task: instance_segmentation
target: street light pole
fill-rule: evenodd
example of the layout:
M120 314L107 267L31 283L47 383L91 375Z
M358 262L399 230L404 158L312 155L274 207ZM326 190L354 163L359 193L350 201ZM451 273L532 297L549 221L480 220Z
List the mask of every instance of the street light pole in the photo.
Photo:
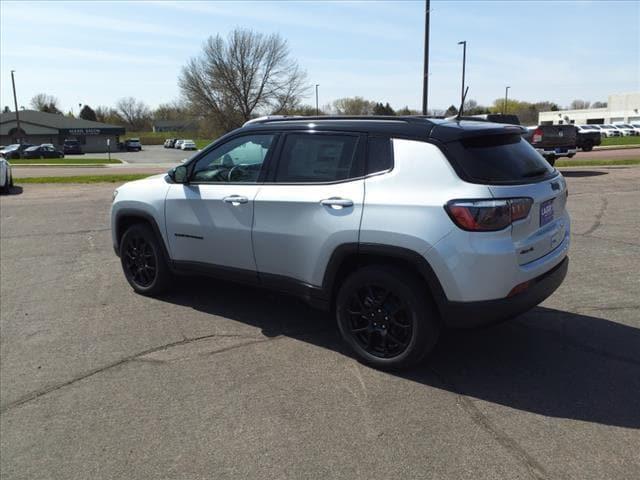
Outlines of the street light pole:
M423 80L423 91L422 114L427 116L428 106L428 82L429 50L429 44L430 22L430 0L426 0L425 23L424 53Z
M507 105L508 95L508 91L510 88L510 86L506 86L505 91L505 96L504 103L503 114L506 114L507 112Z
M316 104L316 116L319 116L319 112L318 95L318 90L319 84L315 84L315 88Z
M11 70L11 74L13 90L14 103L16 115L17 130L18 138L18 143L21 144L22 142L21 131L18 108L16 92L14 76L14 70Z
M457 43L459 44L457 45L463 45L463 57L462 74L462 78L461 99L461 106L464 101L465 82L465 78L466 56L466 48L467 42L465 41L461 41Z

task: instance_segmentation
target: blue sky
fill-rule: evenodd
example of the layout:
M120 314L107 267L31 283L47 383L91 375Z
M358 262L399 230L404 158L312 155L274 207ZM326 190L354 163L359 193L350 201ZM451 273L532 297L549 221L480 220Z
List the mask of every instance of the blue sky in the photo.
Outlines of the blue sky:
M27 108L31 97L40 91L56 96L65 110L78 110L78 104L113 105L119 97L134 96L154 107L179 97L177 80L181 67L201 50L202 43L209 35L226 34L237 25L266 33L276 32L289 41L291 52L307 72L310 85L319 83L321 105L340 97L358 95L398 107L419 108L421 103L424 12L424 1L324 2L301 1L251 2L81 2L17 2L2 0L0 7L0 105L12 105L10 70L15 69L19 103ZM442 1L432 0L431 43L430 107L443 108L459 101L462 48L456 42L467 39L467 81L470 97L485 105L502 96L506 85L511 85L510 97L531 101L550 100L566 106L575 98L606 101L608 94L640 90L640 1ZM305 103L315 102L311 94Z

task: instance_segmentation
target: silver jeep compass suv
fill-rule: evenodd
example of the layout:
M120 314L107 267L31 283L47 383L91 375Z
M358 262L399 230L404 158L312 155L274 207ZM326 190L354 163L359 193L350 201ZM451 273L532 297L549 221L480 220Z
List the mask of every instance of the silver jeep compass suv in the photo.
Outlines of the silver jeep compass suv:
M129 283L137 293L156 295L168 287L173 275L196 272L258 285L301 296L311 303L334 311L342 337L361 360L379 368L401 368L417 363L434 347L443 326L467 327L503 320L527 311L547 298L562 283L567 271L570 230L565 179L522 138L522 127L477 121L447 121L415 117L269 117L255 120L226 135L168 173L126 184L116 190L112 211L113 244Z

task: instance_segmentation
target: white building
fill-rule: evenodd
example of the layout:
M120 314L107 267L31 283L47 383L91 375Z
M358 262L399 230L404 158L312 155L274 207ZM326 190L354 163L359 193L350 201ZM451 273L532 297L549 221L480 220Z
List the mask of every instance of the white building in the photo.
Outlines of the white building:
M606 108L598 108L574 110L567 110L539 112L539 125L562 124L608 124L619 123L640 122L640 92L620 94L609 95Z

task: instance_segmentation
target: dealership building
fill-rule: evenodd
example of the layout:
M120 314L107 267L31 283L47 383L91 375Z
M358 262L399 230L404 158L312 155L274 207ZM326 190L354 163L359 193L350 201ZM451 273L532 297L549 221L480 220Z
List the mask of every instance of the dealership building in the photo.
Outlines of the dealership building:
M597 108L573 110L548 111L539 113L539 125L566 124L610 124L621 123L640 122L640 92L609 95L608 100L607 107L603 108Z
M45 143L50 143L60 149L66 139L79 140L83 152L88 153L105 152L116 149L121 136L125 135L125 129L119 126L69 117L58 114L54 114L31 110L23 110L19 111L20 132L18 128L15 112L0 113L0 145L7 145L21 142L39 145ZM110 139L110 148L107 144Z

